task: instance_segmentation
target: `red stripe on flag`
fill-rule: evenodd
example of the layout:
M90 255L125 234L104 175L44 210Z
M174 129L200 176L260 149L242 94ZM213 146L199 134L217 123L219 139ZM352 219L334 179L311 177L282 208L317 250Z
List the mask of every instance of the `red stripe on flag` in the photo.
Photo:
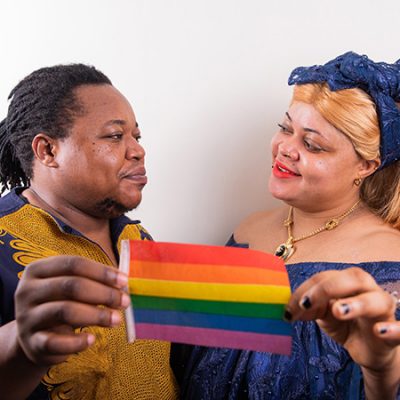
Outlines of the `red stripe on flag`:
M273 255L259 251L232 247L186 244L133 240L130 243L130 259L135 260L172 263L183 264L187 263L191 264L226 265L260 267L264 269L286 272L283 260Z

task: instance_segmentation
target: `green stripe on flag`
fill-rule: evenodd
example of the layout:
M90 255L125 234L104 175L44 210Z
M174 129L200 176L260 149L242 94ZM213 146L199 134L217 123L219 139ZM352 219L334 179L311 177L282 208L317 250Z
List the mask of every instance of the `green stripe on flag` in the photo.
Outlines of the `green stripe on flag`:
M136 295L131 295L133 308L183 311L187 312L219 314L226 315L261 318L282 319L284 312L285 304L270 304L230 302L186 299L164 298L160 297Z

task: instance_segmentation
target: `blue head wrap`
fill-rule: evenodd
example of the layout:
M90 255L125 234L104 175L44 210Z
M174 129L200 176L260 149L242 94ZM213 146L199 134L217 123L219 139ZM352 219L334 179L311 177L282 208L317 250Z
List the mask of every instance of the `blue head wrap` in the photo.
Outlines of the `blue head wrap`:
M380 142L381 168L400 160L400 112L396 104L400 99L400 60L393 64L389 64L382 62L374 62L364 55L359 55L353 52L348 52L323 65L316 65L309 67L299 67L293 70L288 81L289 85L326 82L331 91L354 88L360 88L370 95L376 106L381 132Z

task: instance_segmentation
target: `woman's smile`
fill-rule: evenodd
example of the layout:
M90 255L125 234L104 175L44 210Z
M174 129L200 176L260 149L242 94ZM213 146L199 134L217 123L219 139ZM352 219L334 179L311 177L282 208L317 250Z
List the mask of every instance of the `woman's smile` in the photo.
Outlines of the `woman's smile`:
M275 161L273 165L273 169L272 172L277 178L288 179L301 176L301 175L291 170L283 164L276 160Z

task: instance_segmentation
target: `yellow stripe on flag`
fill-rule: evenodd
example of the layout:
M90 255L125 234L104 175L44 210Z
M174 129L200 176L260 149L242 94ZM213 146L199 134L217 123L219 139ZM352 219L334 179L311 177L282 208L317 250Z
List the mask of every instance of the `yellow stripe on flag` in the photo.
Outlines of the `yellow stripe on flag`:
M290 296L290 287L286 286L245 284L226 284L210 283L188 282L168 281L134 278L129 280L129 290L131 294L172 298L196 299L201 300L210 300L240 302L286 304Z

